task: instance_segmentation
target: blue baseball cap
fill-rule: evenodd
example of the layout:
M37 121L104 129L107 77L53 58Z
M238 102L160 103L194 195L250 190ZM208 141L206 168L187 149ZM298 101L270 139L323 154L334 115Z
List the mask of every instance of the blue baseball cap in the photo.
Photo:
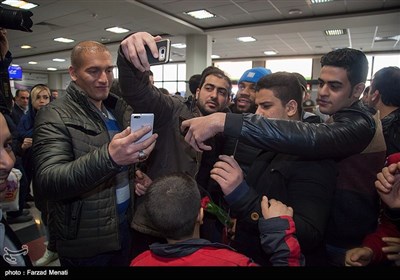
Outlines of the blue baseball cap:
M257 83L260 78L264 76L272 73L271 70L261 67L255 67L244 72L240 79L239 79L238 83L244 82Z

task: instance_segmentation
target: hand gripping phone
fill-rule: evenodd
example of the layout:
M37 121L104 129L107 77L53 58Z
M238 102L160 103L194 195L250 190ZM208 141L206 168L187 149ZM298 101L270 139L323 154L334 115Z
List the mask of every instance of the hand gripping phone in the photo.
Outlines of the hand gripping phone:
M130 127L131 125L131 131L133 132L143 127L148 125L152 127L151 131L150 131L135 142L139 143L147 139L153 134L154 114L152 113L145 113L137 114L139 113L135 113L131 115L131 122Z
M170 44L171 44L169 39L164 39L156 42L159 56L158 58L154 58L148 46L146 44L145 47L149 64L152 65L164 64L169 62L170 56Z

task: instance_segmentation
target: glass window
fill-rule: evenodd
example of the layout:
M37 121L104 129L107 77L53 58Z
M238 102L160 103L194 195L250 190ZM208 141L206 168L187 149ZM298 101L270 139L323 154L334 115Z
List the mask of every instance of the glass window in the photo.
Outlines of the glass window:
M291 72L295 72L299 73L304 76L309 81L312 77L312 58L305 58L297 59L293 58L291 59L276 59L266 60L266 68L270 69L273 73L281 71Z
M215 62L214 65L215 66L224 71L231 79L232 80L239 80L243 73L247 70L252 68L252 61L238 61L232 62L226 61L228 62Z
M155 66L151 66L150 69L153 73L154 81L162 82L164 78L163 77L163 69L162 65L159 65Z
M170 93L170 94L174 95L177 90L177 83L176 81L170 82L169 82L164 81L162 87L167 89Z
M177 64L178 68L178 80L183 81L187 80L186 79L186 64L184 63L180 63L182 64Z
M177 64L165 64L167 65L163 65L163 73L164 73L163 77L163 81L176 81L177 79Z
M178 82L178 87L177 91L181 92L181 95L184 96L185 96L186 90L186 82ZM187 95L190 95L190 91L189 94Z
M385 67L392 66L400 67L400 55L398 54L395 54L391 55L378 55L374 56L374 63L372 71L375 73L379 70Z

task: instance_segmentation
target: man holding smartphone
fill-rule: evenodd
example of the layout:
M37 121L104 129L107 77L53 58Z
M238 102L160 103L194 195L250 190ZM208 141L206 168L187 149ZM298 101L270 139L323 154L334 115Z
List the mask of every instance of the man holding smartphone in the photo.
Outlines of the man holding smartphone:
M149 125L131 133L129 126L132 108L121 98L109 92L113 81L113 63L111 54L105 45L92 41L84 41L76 45L71 52L71 64L69 71L72 80L66 90L66 94L40 109L36 116L33 138L33 157L36 174L33 187L37 195L44 200L51 202L48 225L54 229L60 262L62 267L87 266L128 266L130 259L131 236L129 226L132 219L133 203L133 180L129 174L133 173L134 164L139 162L154 149L157 134L140 143L135 142L152 129Z
M200 184L204 186L208 184L209 176L209 171L217 158L218 148L214 149L213 154L205 156L191 148L184 140L180 130L180 120L186 120L198 116L208 115L212 113L225 111L230 102L232 83L228 76L222 71L215 67L208 67L203 72L200 84L196 91L195 98L191 100L164 95L155 87L150 85L147 72L150 68L146 51L146 44L155 58L160 54L155 43L161 40L160 36L153 37L150 33L140 32L131 35L122 41L118 54L117 66L118 64L120 86L122 91L121 95L137 113L154 113L154 130L159 136L155 149L146 162L146 172L151 179L176 172L184 172L195 178L197 173L206 174L196 176L202 180ZM133 226L134 230L134 256L148 249L148 244L161 240L153 237L161 235L149 225L143 209L139 206L135 214ZM220 142L213 140L212 146L218 146Z

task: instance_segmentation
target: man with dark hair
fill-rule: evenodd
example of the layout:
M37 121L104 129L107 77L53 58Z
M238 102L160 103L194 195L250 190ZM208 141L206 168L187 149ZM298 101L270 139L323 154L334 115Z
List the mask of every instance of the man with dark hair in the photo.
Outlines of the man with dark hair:
M52 101L58 98L59 96L58 90L57 89L53 89L52 91L51 89L51 99Z
M254 216L260 216L261 212L259 203L263 195L279 200L288 205L292 206L294 210L294 220L296 224L296 233L308 266L324 265L324 237L329 217L336 180L336 166L332 160L309 160L303 157L270 151L261 151L253 160L246 177L236 159L228 156L221 156L211 172L211 177L220 184L232 215L237 218L235 235L231 245L240 252L250 257L260 264L265 266L268 259L260 245L257 227L257 222ZM263 77L257 82L255 100L257 107L255 114L268 118L287 120L300 121L302 114L302 98L303 92L294 74L286 72L277 72Z
M238 82L238 91L234 100L234 104L231 105L230 108L233 113L254 113L256 110L255 101L254 103L255 97L255 89L257 81L264 76L272 73L271 70L267 69L263 67L256 67L247 70L244 72Z
M184 120L226 110L229 103L232 86L230 78L220 69L212 66L208 67L203 71L200 83L192 100L185 99L178 96L167 96L163 94L155 87L150 85L144 75L150 68L145 49L146 43L155 57L159 57L155 41L161 40L160 36L154 37L146 32L137 32L123 40L119 49L117 63L119 71L119 79L121 90L121 96L138 112L155 113L154 130L159 136L155 149L146 162L146 173L152 179L175 172L185 172L194 178L198 175L200 185L206 186L209 178L209 171L217 158L220 142L216 139L210 140L215 148L213 152L203 153L197 152L185 142L180 129L180 123ZM163 241L156 237L162 237L151 225L146 217L146 212L141 205L142 198L138 198L136 205L134 220L132 224L135 239L140 241L134 244L134 256L148 249L148 245L156 241Z
M321 67L317 100L321 112L330 116L327 122L320 124L271 119L251 114L230 114L218 113L185 121L180 128L188 131L185 139L196 151L207 151L211 149L204 141L216 134L222 132L226 135L239 138L239 140L262 149L294 154L310 158L334 158L338 163L339 172L331 215L326 237L328 253L332 264L343 266L346 249L358 246L361 242L365 235L376 229L379 211L379 199L374 187L375 174L381 169L384 163L386 147L384 141L380 120L363 106L359 99L365 87L365 83L368 71L368 61L364 53L355 49L345 48L332 51L321 58Z
M323 122L322 118L314 113L315 105L314 100L313 102L310 98L311 96L307 88L307 81L304 76L299 73L295 72L291 73L294 74L298 80L301 86L303 94L302 101L303 99L303 108L302 119L304 122L317 123L321 123ZM314 103L310 109L310 107L312 103Z
M196 95L196 91L199 87L201 79L201 74L196 74L191 76L188 82L189 84L189 89L192 95Z
M387 155L390 155L394 153L400 152L400 68L391 66L383 68L376 72L371 83L369 92L367 95L367 105L379 111L383 129L383 132L387 148Z
M12 111L11 116L16 126L19 122L22 116L26 114L29 108L28 109L29 100L29 96L30 94L28 90L22 89L18 89L16 92L15 96L14 105Z

